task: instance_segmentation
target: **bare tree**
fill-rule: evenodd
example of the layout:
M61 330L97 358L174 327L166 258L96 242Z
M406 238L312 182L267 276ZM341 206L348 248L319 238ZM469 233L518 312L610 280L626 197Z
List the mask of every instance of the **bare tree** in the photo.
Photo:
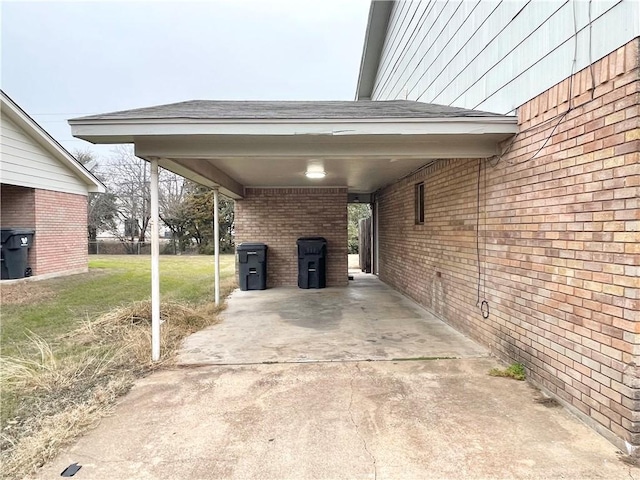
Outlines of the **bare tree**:
M89 193L88 197L87 212L87 222L90 253L95 253L97 246L97 236L99 231L115 231L117 218L119 213L116 196L112 192L108 191L105 193ZM81 163L93 174L103 182L106 176L99 170L99 164L97 158L94 153L88 150L82 151L77 150L74 154L76 159Z
M189 217L185 203L188 193L188 183L184 178L166 170L160 169L159 182L159 203L160 217L164 224L171 230L174 241L178 241L178 247L180 251L184 251L190 242L190 238L188 234Z
M119 208L119 216L124 229L114 232L123 243L133 244L134 242L145 243L150 218L150 168L148 163L135 156L132 147L125 145L120 145L114 148L112 157L108 161L108 172L107 182L112 192L117 196Z
M138 245L146 241L150 218L150 167L148 163L135 156L131 146L122 145L115 148L112 155L105 164L103 179L114 196L117 207L117 225L111 231L123 244L129 253L134 253ZM185 251L186 247L195 243L200 251L205 252L211 249L213 234L213 195L211 190L199 186L167 170L159 169L159 201L160 219L171 231L181 251ZM221 247L226 251L233 249L231 234L233 227L233 201L221 199L220 206L222 233Z
M125 244L125 248L133 249L136 242L140 244L146 242L150 218L150 165L145 161L135 156L133 150L130 146L120 145L113 150L113 154L109 161L109 169L108 182L118 199L119 213L122 228L115 232L116 236ZM160 217L163 222L173 233L180 243L182 251L189 242L186 227L187 220L184 208L185 197L187 192L184 178L161 168L159 172L159 201Z

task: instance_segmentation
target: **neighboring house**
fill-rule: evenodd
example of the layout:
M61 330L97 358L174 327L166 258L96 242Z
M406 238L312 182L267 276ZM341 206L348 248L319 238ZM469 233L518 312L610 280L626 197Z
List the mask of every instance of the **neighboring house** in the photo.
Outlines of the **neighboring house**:
M0 153L0 222L3 229L21 227L35 230L33 245L29 252L28 264L35 276L50 276L86 272L88 268L87 225L87 197L89 192L105 192L105 186L97 179L3 92L0 92L1 112Z
M531 379L624 449L633 451L640 446L640 284L640 187L640 84L639 63L640 3L636 1L566 1L442 2L376 2L372 4L356 99L387 100L406 99L518 115L518 134L501 145L500 154L486 160L443 160L376 192L375 202L378 236L376 270L383 281L404 292L505 359L524 363ZM415 222L413 212L414 192L417 184L424 184L424 222ZM487 318L479 310L483 301Z
M322 235L328 239L328 286L347 286L347 202L356 200L373 203L373 269L380 279L406 294L455 327L481 342L503 359L525 363L529 377L630 454L640 445L640 360L638 266L639 105L640 79L638 3L634 2L372 2L356 102L238 102L194 101L111 113L70 120L74 136L96 143L134 143L137 155L236 199L236 242L261 241L269 244L267 286L297 285L296 238Z

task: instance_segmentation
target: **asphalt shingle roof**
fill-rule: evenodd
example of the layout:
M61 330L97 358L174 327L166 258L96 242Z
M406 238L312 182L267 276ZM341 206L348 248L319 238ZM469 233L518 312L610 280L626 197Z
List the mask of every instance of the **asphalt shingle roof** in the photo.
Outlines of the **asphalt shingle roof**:
M481 117L495 117L503 115L492 113L434 104L405 100L377 101L362 100L356 101L227 101L193 100L183 102L81 117L72 120L128 120L161 119L209 119L213 120L236 119L255 119L259 120L286 119L359 119L430 118Z

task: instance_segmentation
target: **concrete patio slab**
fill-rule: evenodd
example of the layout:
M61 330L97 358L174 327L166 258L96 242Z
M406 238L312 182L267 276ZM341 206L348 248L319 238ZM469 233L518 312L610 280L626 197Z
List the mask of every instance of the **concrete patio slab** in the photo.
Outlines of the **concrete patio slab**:
M348 288L330 288L315 290L306 290L295 288L277 288L260 291L235 291L227 300L227 309L223 312L221 323L191 335L184 343L178 361L180 365L243 364L278 362L292 362L382 360L423 357L445 357L468 358L488 355L488 351L452 328L424 309L384 284L373 275L355 274Z
M626 479L640 479L640 472L619 461L615 447L560 408L539 403L540 394L525 382L487 376L487 371L497 363L491 358L388 362L288 364L241 366L210 366L159 372L140 381L119 405L116 412L39 472L39 479L59 478L60 472L72 462L83 466L73 479L398 479Z

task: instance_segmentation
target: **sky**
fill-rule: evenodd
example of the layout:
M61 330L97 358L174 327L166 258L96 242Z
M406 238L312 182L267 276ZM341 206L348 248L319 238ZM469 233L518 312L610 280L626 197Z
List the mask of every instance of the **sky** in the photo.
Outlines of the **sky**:
M97 147L72 137L66 120L73 117L196 99L223 100L354 100L370 0L289 0L118 1L2 1L0 7L1 25L0 76L2 89L70 152L91 150L101 157L108 156L112 146Z

